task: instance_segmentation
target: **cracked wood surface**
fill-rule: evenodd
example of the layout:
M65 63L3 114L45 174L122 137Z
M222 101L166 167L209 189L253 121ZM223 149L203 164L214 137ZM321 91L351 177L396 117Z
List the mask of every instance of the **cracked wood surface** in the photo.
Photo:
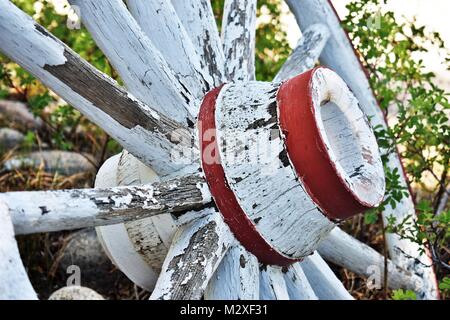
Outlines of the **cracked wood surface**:
M140 102L121 88L112 79L101 73L81 58L77 54L39 25L30 17L6 0L0 0L0 26L3 30L0 34L1 51L43 82L47 86L85 115L92 121L99 125L117 141L144 162L151 165L162 175L182 169L186 164L171 157L175 148L185 146L191 147L191 133L181 124L168 118L154 109Z
M318 300L318 299L313 289L312 285L308 280L299 263L296 263L286 268L283 269L286 285L290 300Z
M177 229L173 217L169 212L161 215L124 223L123 226L127 236L131 242L135 251L153 271L159 274L161 267L166 256L174 233ZM128 152L123 151L118 164L117 179L118 185L141 185L154 182L159 180L155 172L146 166ZM146 276L145 274L140 274L136 277L142 278ZM127 273L128 269L123 271Z
M277 107L277 94L280 84L255 81L230 83L223 87L216 101L216 128L219 154L227 182L236 197L237 201L250 222L266 243L286 258L296 259L306 256L313 252L321 238L325 237L334 225L322 212L307 193L288 157L278 124ZM245 235L239 234L235 236L244 244L242 239Z
M183 82L196 99L201 100L206 92L210 90L214 85L214 80L208 71L207 66L202 66L201 61L190 38L170 1L164 0L126 0L127 6L130 11L144 32L152 42L156 44L159 50L170 67Z
M158 276L157 272L151 268L139 253L135 251L135 247L130 238L124 224L120 223L115 225L101 226L96 228L98 238L103 248L113 263L132 281L141 287L151 291L153 288ZM103 188L114 187L118 185L118 169L119 161L123 153L107 159L100 169L96 177L95 184L95 188ZM131 166L129 181L133 181L138 174L138 172L132 170L134 166ZM158 180L153 178L146 182L150 183Z
M223 44L223 49L225 57L225 76L228 81L234 81L255 80L255 47L256 25L256 16L257 0L226 0L224 6L221 37Z
M70 0L71 5L79 6L82 21L100 48L105 54L132 94L145 103L158 106L158 111L183 124L189 125L195 115L195 110L197 103L191 90L195 88L179 74L170 68L160 51L155 46L153 42L146 36L124 4L122 0ZM196 90L200 84L196 84Z
M187 212L200 209L206 206L212 205L212 199L203 178L199 176L187 176L176 179L142 186L116 187L104 189L82 189L47 191L19 192L0 193L0 199L9 207L16 233L21 234L64 230L112 224L149 217L155 215L171 212L174 217L180 216Z
M205 289L208 283L228 249L234 240L228 227L223 221L219 213L214 208L210 208L211 214L180 227L175 234L169 251L163 265L162 270L150 299L159 300L193 300L202 298Z
M0 202L0 300L37 300L37 295L31 284L21 259L16 241L15 239L13 227L8 209L4 203Z
M319 300L355 300L346 289L327 264L316 251L314 254L307 257L300 263L300 265L308 280L312 285L316 295Z
M257 258L236 242L228 251L220 263L220 264L210 281L205 291L204 298L207 300L259 300L259 264Z
M200 57L202 68L207 69L209 74L214 78L214 87L217 87L223 83L224 79L224 70L225 60L221 42L218 31L210 0L170 0L179 18L196 49L197 53Z
M315 24L308 27L304 32L298 43L291 54L278 72L273 81L277 82L286 80L302 73L314 67L329 37L330 33L326 25L320 24Z
M265 265L260 265L260 300L289 300L289 296L287 287L283 275L282 268L277 266Z

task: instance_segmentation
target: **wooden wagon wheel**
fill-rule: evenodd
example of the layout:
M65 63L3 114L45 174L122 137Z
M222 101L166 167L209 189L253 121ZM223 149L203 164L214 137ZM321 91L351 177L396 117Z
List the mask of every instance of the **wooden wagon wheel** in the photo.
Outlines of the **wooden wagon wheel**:
M36 297L19 257L13 234L45 232L96 226L108 255L132 281L152 291L152 299L353 299L321 257L361 275L370 276L375 266L384 275L384 259L379 253L335 227L339 221L377 205L384 195L384 177L375 139L366 116L376 125L386 125L361 67L330 3L325 0L286 0L303 31L303 38L271 84L254 80L254 50L257 0L226 0L220 38L208 0L160 1L126 0L127 8L121 0L71 0L71 5L78 5L82 21L125 83L126 90L90 65L7 0L0 0L0 51L22 66L116 139L127 151L108 160L98 173L95 189L5 193L0 195L0 298L31 299ZM439 297L429 259L412 244L389 235L388 286L415 290L420 298L431 299ZM384 214L402 217L415 212L410 196L394 210L389 207ZM389 166L401 167L398 156L392 155ZM324 67L312 69L318 59Z

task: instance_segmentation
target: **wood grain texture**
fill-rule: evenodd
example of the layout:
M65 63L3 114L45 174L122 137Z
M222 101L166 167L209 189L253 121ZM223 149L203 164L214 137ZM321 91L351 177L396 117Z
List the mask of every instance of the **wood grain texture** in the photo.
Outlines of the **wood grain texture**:
M135 246L130 239L128 232L123 223L119 224L97 227L96 230L99 241L110 259L128 278L139 286L150 291L154 288L158 274L153 268L149 266L142 256L135 250ZM114 187L118 185L118 171L119 163L123 153L121 153L110 158L102 165L96 177L95 184L95 188L103 188ZM130 167L131 176L136 176L133 166ZM149 179L148 183L158 181L158 179ZM122 174L122 180L124 175ZM134 180L132 177L130 180Z
M260 300L289 300L289 296L287 287L284 279L283 274L281 267L274 266L268 265L261 265L260 270Z
M144 33L121 0L69 0L70 4L78 6L81 13L81 18L83 23L89 31L99 47L103 51L126 85L129 91L144 103L157 105L160 112L186 125L190 123L195 115L195 107L197 103L191 91L192 87L181 74L177 74L169 66L161 53L154 44Z
M318 251L324 259L342 267L359 275L366 277L378 277L374 281L381 285L384 285L384 256L380 254L370 247L352 237L336 226L327 238L322 241L319 246ZM406 289L420 292L422 285L422 279L411 271L407 271L397 266L390 260L388 260L387 270L387 286L393 289Z
M223 15L221 36L223 44L223 49L225 57L225 76L228 81L234 81L255 80L255 46L256 24L256 14L257 0L226 0L224 4L224 10Z
M179 228L175 234L173 241L163 265L162 270L150 299L159 300L179 300L200 299L203 295L208 283L234 239L219 213L211 207L211 214L206 217L196 220Z
M37 295L31 284L21 259L17 244L15 239L13 227L8 208L5 203L0 202L0 286L0 300L37 300Z
M102 189L82 189L47 191L21 192L10 192L0 194L0 200L4 201L9 207L16 233L21 234L65 230L112 224L149 217L155 215L171 212L174 217L182 215L187 212L199 210L212 204L212 199L203 178L199 176L190 176L143 186L117 187Z
M322 51L329 37L330 33L326 25L320 24L315 24L310 26L304 31L302 36L291 54L278 72L273 81L277 82L286 80L302 73L314 67L317 62Z
M300 264L300 265L319 300L354 300L354 299L345 288L340 280L336 276L330 268L316 251L314 254L304 259Z
M8 1L0 0L0 26L2 30L0 34L1 51L7 56L18 63L61 97L101 127L117 141L144 162L151 165L162 175L179 170L185 167L186 163L172 158L174 150L186 144L186 148L191 148L192 135L187 128L179 123L168 118L140 102L117 85L115 81L98 71L85 61L69 48Z
M372 126L380 125L385 128L386 122L382 111L378 105L363 68L346 33L342 28L338 17L331 4L328 0L285 0L295 16L301 29L305 29L312 24L320 23L326 25L331 32L330 37L320 57L320 62L336 71L346 82L360 102L362 108L371 121ZM436 279L430 258L425 254L420 254L418 246L408 240L402 240L396 235L387 233L387 242L391 259L402 268L418 273L423 279L423 288L419 297L425 299L438 299L438 292ZM415 210L412 197L408 196L400 201L395 208L388 206L383 213L385 224L388 216L395 216L399 222L406 216L415 216ZM389 156L388 167L404 172L397 152ZM407 188L407 181L402 174L400 179L403 186Z
M182 81L196 99L201 100L206 92L210 90L214 85L214 81L206 66L202 66L200 58L196 51L191 39L186 31L170 1L164 0L126 0L128 8L144 32L148 37L157 47L170 67Z
M220 264L207 286L204 296L205 300L255 300L259 299L259 264L257 258L236 242L228 251L220 263Z
M290 259L297 259L308 255L314 251L318 242L333 228L333 223L325 217L307 193L290 162L287 154L278 124L277 113L277 98L278 84L252 81L226 84L222 89L217 99L215 113L218 151L228 185L236 197L237 201L253 227L276 252ZM235 232L237 238L245 245L252 246L253 254L257 255L261 262L274 263L273 259L262 261L262 249L255 253L256 241L250 237L248 241L243 238L251 233L240 230ZM233 212L228 219L232 221ZM208 159L202 159L204 164Z
M136 255L139 255L151 269L154 272L159 273L176 229L175 222L171 214L162 214L164 215L155 216L144 219L128 222L122 225L128 239L126 240L131 242ZM140 185L155 181L159 181L159 179L154 171L146 166L128 152L123 151L118 165L118 185ZM145 279L149 276L145 273L133 274L133 278ZM127 273L134 269L132 265L123 271ZM153 286L147 289L152 289L156 281L151 285ZM116 255L121 255L118 249ZM109 250L115 250L110 246Z
M284 277L288 293L291 300L316 300L318 299L311 285L301 267L300 263L296 263L284 269Z
M207 69L209 74L214 78L214 87L217 87L224 82L224 62L225 60L222 45L212 9L210 0L192 0L188 1L182 0L170 0L181 22L189 35L200 58L202 68Z

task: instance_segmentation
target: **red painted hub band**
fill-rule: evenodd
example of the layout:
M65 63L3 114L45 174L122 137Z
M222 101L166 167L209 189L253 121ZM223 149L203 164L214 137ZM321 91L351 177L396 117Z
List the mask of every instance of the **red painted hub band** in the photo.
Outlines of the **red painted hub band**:
M318 67L291 79L282 84L277 94L277 103L279 110L279 117L280 129L284 132L285 143L290 160L309 195L330 219L344 219L369 209L358 200L338 173L321 137L315 118L315 114L312 96L312 81L314 73Z
M257 257L260 262L274 265L287 266L300 260L292 259L281 254L274 249L260 234L253 223L241 208L233 192L230 188L226 179L224 170L220 162L219 154L209 154L209 158L205 160L206 153L210 150L215 150L212 152L219 152L216 136L216 127L215 118L216 100L222 87L211 90L205 97L202 103L199 114L199 129L202 165L209 188L217 206L221 213L224 219L236 238L246 249ZM219 160L211 164L210 158L214 158ZM206 140L206 137L214 137L210 140Z

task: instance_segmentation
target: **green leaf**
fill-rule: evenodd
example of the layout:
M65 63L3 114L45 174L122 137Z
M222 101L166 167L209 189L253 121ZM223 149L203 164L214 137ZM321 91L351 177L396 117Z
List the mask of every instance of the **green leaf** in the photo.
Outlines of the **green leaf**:
M417 300L417 298L415 292L408 290L399 289L397 290L393 290L392 295L392 299L395 300Z
M378 220L378 212L374 210L365 213L364 218L364 223L367 225L371 224L375 224Z

